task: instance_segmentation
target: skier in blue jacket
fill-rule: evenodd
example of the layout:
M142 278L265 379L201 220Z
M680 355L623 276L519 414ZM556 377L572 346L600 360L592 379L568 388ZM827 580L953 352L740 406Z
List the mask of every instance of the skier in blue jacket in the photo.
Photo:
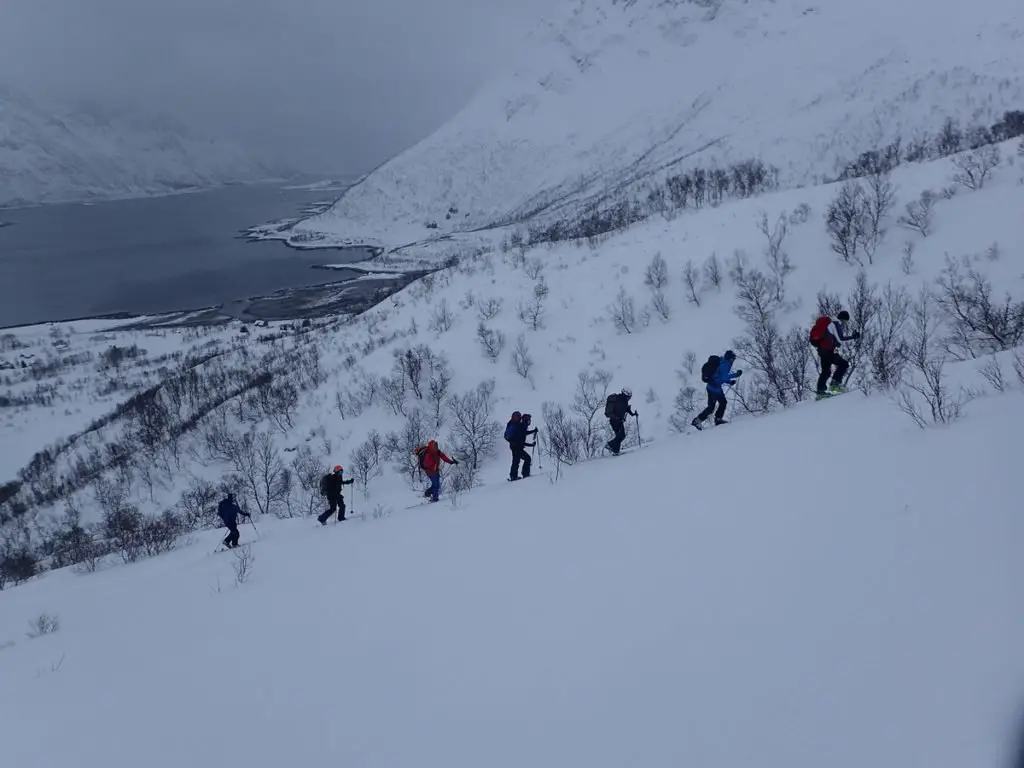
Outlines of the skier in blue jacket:
M723 418L727 405L724 389L725 385L732 385L742 374L742 370L730 371L737 355L731 350L727 350L722 357L712 356L702 369L702 377L706 382L706 388L708 400L707 407L696 416L690 423L699 430L703 428L703 422L715 411L715 426L727 423ZM713 366L717 359L717 367Z
M217 514L222 520L229 531L223 542L229 548L233 548L238 546L240 535L237 525L237 520L240 515L250 519L250 514L242 510L237 504L233 493L228 493L224 499L219 503Z

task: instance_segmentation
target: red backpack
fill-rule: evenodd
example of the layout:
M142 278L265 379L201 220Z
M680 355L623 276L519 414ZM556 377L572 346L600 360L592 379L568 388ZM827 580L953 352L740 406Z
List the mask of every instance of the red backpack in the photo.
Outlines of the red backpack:
M810 331L809 338L810 344L818 349L829 350L835 346L828 328L832 319L828 316L822 316L816 320Z

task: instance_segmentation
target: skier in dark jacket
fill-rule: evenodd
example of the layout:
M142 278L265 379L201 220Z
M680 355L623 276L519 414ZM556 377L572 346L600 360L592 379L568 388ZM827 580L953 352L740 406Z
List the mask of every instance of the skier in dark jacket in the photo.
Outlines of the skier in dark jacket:
M239 515L250 519L250 514L240 509L236 502L233 493L228 493L224 499L219 503L217 514L222 520L229 531L223 542L228 548L233 548L238 546L240 535L237 525Z
M331 515L337 511L339 522L345 521L346 506L343 496L343 486L353 484L355 479L343 480L343 469L342 465L335 465L332 471L321 479L320 488L321 493L328 500L329 508L316 518L325 527Z
M736 380L742 375L742 369L732 373L731 368L736 358L735 352L728 349L720 359L717 368L713 370L707 380L706 387L708 401L706 408L701 412L690 423L699 430L703 428L703 422L715 411L714 424L719 425L727 423L723 417L727 406L727 401L724 391L725 386L734 384ZM705 365L714 364L714 357L713 355Z
M639 416L631 407L630 402L632 395L630 388L623 388L620 393L616 393L609 396L606 402L605 414L614 433L613 439L608 442L605 447L614 454L618 455L626 436L625 419L627 415Z
M527 447L532 447L536 444L527 442L529 436L538 433L536 428L530 429L531 415L515 411L507 424L504 437L509 444L512 455L512 460L509 478L513 482L519 479L520 462L522 465L522 478L527 478L530 474L532 459L525 449Z
M811 330L810 342L818 352L821 370L816 387L816 398L821 399L828 396L848 392L843 382L850 363L837 352L842 342L860 338L860 332L847 333L846 324L850 319L849 312L842 310L833 318L826 316L819 317ZM832 381L826 392L826 385L831 374Z

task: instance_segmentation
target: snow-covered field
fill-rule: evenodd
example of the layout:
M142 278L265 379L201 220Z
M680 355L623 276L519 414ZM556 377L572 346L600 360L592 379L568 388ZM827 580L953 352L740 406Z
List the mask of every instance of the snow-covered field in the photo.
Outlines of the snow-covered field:
M1009 488L1023 448L1019 434L1002 426L1024 419L1020 389L978 402L970 417L943 430L923 431L894 413L884 399L850 395L822 404L811 403L694 438L675 437L630 454L570 467L555 485L549 473L516 485L499 484L466 494L459 504L405 510L374 520L357 501L358 519L323 531L311 521L259 522L242 530L249 552L210 554L220 533L205 533L169 556L87 576L53 573L0 598L0 706L5 762L25 768L72 764L162 767L333 763L366 766L751 765L810 766L1002 765L1024 689L1024 616L1019 609L1024 523ZM42 613L58 621L57 630L34 638Z
M190 135L185 128L166 118L151 118L39 102L25 94L0 85L0 206L121 198L173 193L231 183L264 180L286 174L283 168L272 169L230 141L215 141Z
M654 182L698 167L711 171L754 157L779 170L779 184L786 188L832 177L860 154L901 138L905 148L916 139L934 135L949 117L965 126L990 125L1005 112L1024 106L1024 76L1020 53L1024 11L1017 0L923 3L918 0L823 0L810 4L802 0L685 2L575 0L557 4L522 47L522 60L480 91L466 107L432 135L384 165L346 192L331 210L295 226L291 237L301 244L370 244L389 248L539 215L570 219L574 211L633 194L643 200Z

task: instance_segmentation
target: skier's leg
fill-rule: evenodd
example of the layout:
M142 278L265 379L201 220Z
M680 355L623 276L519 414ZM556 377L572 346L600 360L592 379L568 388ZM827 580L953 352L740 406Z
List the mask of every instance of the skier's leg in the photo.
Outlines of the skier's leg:
M532 460L529 454L524 447L519 448L520 457L522 461L522 477L527 479L530 475Z
M833 387L838 388L842 386L844 378L848 370L849 366L848 361L839 355L834 353L833 356L833 362L835 365L835 370L832 376L832 383Z
M240 533L236 523L228 524L229 532L228 536L225 539L225 544L229 547L234 547L238 546L240 535Z
M328 499L329 508L322 513L322 514L318 516L318 520L322 525L326 525L327 521L335 511L335 503L332 499Z
M715 413L715 424L721 423L725 420L723 419L727 404L727 400L723 391L722 393L718 394L716 398L717 406Z
M431 484L430 489L430 497L432 501L438 501L440 490L440 473L436 473L430 476L430 480Z
M714 410L717 403L717 393L714 393L709 390L707 393L707 407L698 414L695 420L698 422L703 422L709 417Z
M820 394L826 392L826 388L831 371L832 363L832 352L824 351L819 350L819 359L821 368L821 372L817 381L816 392Z
M511 450L512 458L509 477L511 481L519 478L520 450L515 446L511 446Z
M346 507L345 502L343 497L339 497L336 501L337 506L338 510L338 521L346 521ZM332 502L332 507L334 506L335 502Z
M608 444L609 449L614 453L618 453L626 436L625 432L624 421L620 419L613 419L610 423L614 433L614 437Z

